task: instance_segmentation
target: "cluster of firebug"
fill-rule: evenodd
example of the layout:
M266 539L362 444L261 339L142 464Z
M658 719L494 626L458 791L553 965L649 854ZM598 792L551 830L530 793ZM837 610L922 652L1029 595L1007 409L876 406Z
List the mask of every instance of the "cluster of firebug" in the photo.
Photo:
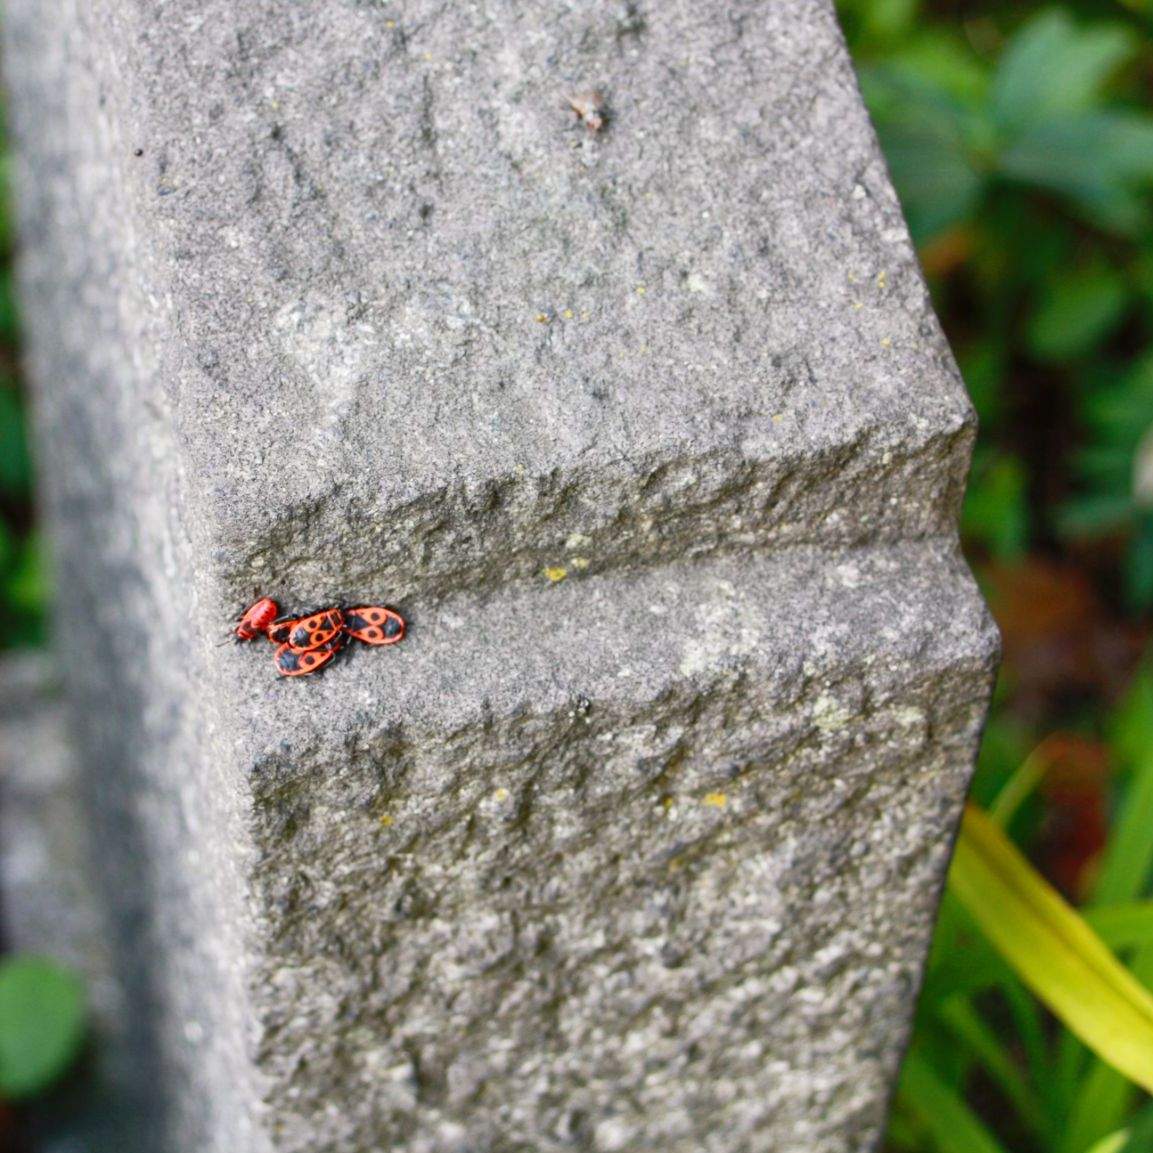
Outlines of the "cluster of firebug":
M264 634L275 647L274 664L279 674L286 677L302 676L316 672L328 665L352 638L371 647L396 644L404 638L406 627L404 619L392 609L374 605L347 608L335 606L301 616L281 616L277 602L269 597L263 597L250 606L242 615L234 630L236 638L243 641L253 640Z

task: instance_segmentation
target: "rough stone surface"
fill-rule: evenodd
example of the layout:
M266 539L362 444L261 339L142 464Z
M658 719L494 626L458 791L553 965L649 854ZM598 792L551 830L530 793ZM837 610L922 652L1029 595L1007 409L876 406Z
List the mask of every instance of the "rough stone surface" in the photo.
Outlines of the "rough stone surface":
M806 551L771 560L728 559L509 595L482 634L472 627L484 604L455 603L426 625L420 641L365 680L370 654L357 653L308 696L328 720L321 730L251 734L256 888L273 924L255 981L265 1029L264 1068L285 1091L273 1123L283 1149L309 1150L322 1130L334 1148L457 1149L864 1149L873 1139L909 1008L983 708L973 691L988 667L979 608L948 552L906 547L838 557Z
M593 1150L868 1150L878 1134L983 713L996 641L956 550L954 523L972 436L972 415L928 301L832 16L824 2L511 4L78 0L51 6L12 0L6 28L41 454L65 597L60 638L120 973L141 1022L130 1047L157 1096L153 1149L421 1153ZM217 648L255 587L299 608L339 597L400 603L413 629L396 651L355 650L321 677L278 683L266 647ZM602 87L609 123L593 135L566 108L567 95Z
M902 537L947 529L955 510L972 419L926 295L830 12L822 2L565 6L330 3L165 5L91 0L96 99L104 111L95 148L118 197L114 226L141 297L133 323L161 330L135 355L156 357L154 406L174 432L188 478L203 485L188 528L239 592L257 578L307 598L369 585L422 598L534 572L556 558L573 532L588 536L592 569L711 548ZM607 92L610 126L594 138L565 109L565 95L595 83Z

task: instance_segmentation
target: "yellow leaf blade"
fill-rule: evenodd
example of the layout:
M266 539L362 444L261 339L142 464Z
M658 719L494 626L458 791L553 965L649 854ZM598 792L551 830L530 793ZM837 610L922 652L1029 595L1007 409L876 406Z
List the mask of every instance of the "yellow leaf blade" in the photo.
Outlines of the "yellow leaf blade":
M984 812L968 805L948 883L986 937L1036 995L1090 1048L1134 1082L1153 1092L1153 997L1118 961L1088 925L1034 869Z

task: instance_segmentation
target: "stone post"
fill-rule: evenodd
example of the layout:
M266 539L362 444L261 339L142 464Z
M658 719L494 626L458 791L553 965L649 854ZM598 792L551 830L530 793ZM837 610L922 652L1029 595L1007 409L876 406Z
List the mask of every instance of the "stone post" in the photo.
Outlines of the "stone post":
M906 1031L986 703L996 639L957 549L956 524L974 419L929 302L830 7L824 0L437 3L433 0L64 0L10 0L5 30L23 241L23 284L45 489L60 591L58 648L72 705L100 886L109 904L117 969L134 1017L133 1056L156 1101L147 1147L189 1153L559 1153L564 1150L848 1153L874 1147ZM336 601L396 604L411 622L402 646L352 651L320 676L278 680L266 645L221 646L254 591L301 609Z

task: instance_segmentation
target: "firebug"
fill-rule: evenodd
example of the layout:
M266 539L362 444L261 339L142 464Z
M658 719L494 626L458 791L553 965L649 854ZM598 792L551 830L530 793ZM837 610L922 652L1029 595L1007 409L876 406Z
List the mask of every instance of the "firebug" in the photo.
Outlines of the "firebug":
M318 671L330 663L347 642L343 633L338 633L330 639L307 651L297 651L285 642L278 647L274 656L274 662L278 672L284 677L293 677L307 675Z
M405 621L398 613L382 606L363 606L344 610L344 628L348 635L366 644L377 646L395 644L402 640L405 634Z
M279 607L276 601L269 597L262 597L249 607L244 613L237 624L235 630L236 637L242 640L252 640L266 631L279 615Z
M286 644L296 652L304 652L321 647L343 631L344 617L341 609L334 607L301 617L280 619L272 622L266 633L273 644Z
M242 640L251 640L263 634L276 646L274 662L279 673L288 677L303 676L320 670L330 663L351 638L371 646L383 646L397 643L405 637L406 622L400 614L381 605L367 605L347 609L335 606L298 616L279 616L279 606L273 598L263 597L246 610L235 627L235 636Z

